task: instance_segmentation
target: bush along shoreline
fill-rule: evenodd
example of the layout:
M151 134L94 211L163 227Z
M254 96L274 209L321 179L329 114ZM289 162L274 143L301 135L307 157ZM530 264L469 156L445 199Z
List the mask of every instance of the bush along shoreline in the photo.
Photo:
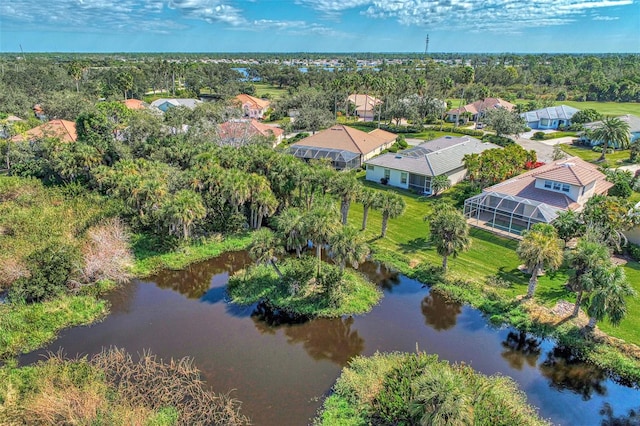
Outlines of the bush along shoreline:
M558 324L558 317L552 313L550 309L541 306L530 300L506 298L487 285L451 276L445 276L440 268L426 263L411 267L407 258L381 250L373 252L373 258L388 267L424 284L452 301L467 304L478 309L495 325L507 324L521 331L531 333L538 337L555 339L559 345L571 351L577 358L594 365L606 371L612 379L628 386L640 387L640 350L634 345L625 343L601 332L587 333L582 324L574 320Z

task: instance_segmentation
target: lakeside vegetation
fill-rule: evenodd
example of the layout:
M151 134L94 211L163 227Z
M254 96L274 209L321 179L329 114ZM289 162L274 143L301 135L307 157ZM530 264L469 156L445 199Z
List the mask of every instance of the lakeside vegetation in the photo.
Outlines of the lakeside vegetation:
M221 138L216 125L241 115L230 99L237 93L269 94L276 101L271 118L286 123L288 129L315 132L333 123L337 114L348 120L354 112L351 104L336 101L351 93L367 93L384 99L386 107L377 112L385 124L408 118L421 130L411 136L422 140L455 133L440 121L446 108L439 100L464 92L468 101L497 95L509 100L527 99L537 106L549 105L559 98L639 101L640 91L626 80L638 80L638 57L624 56L625 68L608 57L534 56L535 67L518 57L470 57L474 65L426 61L430 77L426 82L423 63L410 61L361 70L347 57L340 72L299 72L296 68L264 63L250 68L263 81L256 84L244 80L227 64L193 62L187 55L175 62L159 61L152 55L137 62L71 55L54 58L29 55L29 61L2 55L0 114L32 115L33 102L40 103L48 118L75 120L79 141L67 144L50 135L31 141L3 141L0 145L4 177L0 177L0 291L7 291L9 301L0 305L1 354L8 358L45 344L63 327L88 323L105 315L107 307L97 296L96 283L152 274L163 268L178 269L229 250L255 249L253 237L264 225L279 235L255 257L259 265L232 279L238 302L251 303L264 298L281 308L309 315L333 316L366 312L381 296L356 273L329 268L322 260L323 246L341 268L361 256L347 242L364 239L377 259L455 299L478 307L497 323L509 323L544 336L553 336L591 362L623 378L639 382L640 302L626 300L627 317L616 328L600 317L600 329L627 342L620 342L600 333L584 335L585 317L566 321L551 310L562 300L574 303L577 294L565 285L575 275L567 263L540 278L533 301L520 298L527 292L527 275L519 269L518 243L475 228L470 233L471 248L449 261L447 274L434 267L443 260L425 218L434 212L434 200L365 182L366 192L350 173L335 173L326 163L305 164L292 157L272 150L273 139L258 137L231 143ZM118 100L151 92L168 96L193 97L204 93L220 100L191 109L175 108L160 116L144 111L128 111ZM283 263L284 280L274 267L283 251L296 252L310 239L317 248L318 267L305 270L303 279L288 276L296 267ZM41 122L33 118L17 124L1 123L7 136L20 135ZM523 170L521 152L516 162L503 161L494 183ZM453 205L470 194L461 185L438 197ZM640 275L637 263L629 262L623 268L630 283L639 291ZM176 422L175 409L147 412L148 418L165 417L168 425ZM598 81L579 71L584 64L602 70ZM604 113L616 113L627 105L589 105ZM291 109L305 112L292 123L283 119ZM10 375L30 374L10 364L2 372ZM339 221L363 232L346 234ZM614 166L620 158L616 152L606 158ZM305 225L302 219L312 211L315 221ZM40 334L32 331L44 321L49 321ZM359 128L370 129L379 123L360 124ZM592 151L575 151L590 159ZM65 375L64 368L51 373Z
M429 424L436 425L455 424L478 425L548 425L537 414L535 409L527 404L525 395L510 378L499 376L488 377L474 371L471 367L438 360L437 356L424 354L377 353L370 357L356 357L345 367L333 388L333 393L326 399L314 424L326 426L357 426L371 424Z

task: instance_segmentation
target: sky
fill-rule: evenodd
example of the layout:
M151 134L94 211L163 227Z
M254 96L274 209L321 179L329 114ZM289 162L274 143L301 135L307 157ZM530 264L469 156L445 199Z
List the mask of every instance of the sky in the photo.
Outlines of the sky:
M166 52L425 52L425 36L429 36L428 52L513 53L640 53L640 0L290 0L2 0L0 4L0 52Z

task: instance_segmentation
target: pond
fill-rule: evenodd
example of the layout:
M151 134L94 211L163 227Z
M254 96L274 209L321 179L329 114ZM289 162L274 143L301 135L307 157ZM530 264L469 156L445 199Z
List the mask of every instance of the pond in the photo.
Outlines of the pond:
M418 282L372 263L362 265L360 270L384 290L384 299L367 315L334 319L317 319L301 323L288 323L262 306L239 307L225 301L225 288L229 275L251 263L245 252L226 253L210 261L193 265L182 271L166 271L146 281L135 281L109 294L111 314L102 322L89 327L77 327L64 331L57 340L42 350L22 356L21 364L37 361L48 351L64 350L67 355L92 355L109 346L123 347L133 354L149 349L163 359L191 356L208 383L219 393L233 390L232 395L243 402L242 411L257 425L304 425L309 423L344 366L356 355L370 355L378 351L421 351L438 354L441 359L466 363L482 373L508 375L515 379L526 394L529 402L539 408L541 416L557 424L588 425L632 415L640 409L640 391L618 384L597 368L580 362L549 340L538 339L510 328L497 328L489 324L479 311L469 307L447 302Z

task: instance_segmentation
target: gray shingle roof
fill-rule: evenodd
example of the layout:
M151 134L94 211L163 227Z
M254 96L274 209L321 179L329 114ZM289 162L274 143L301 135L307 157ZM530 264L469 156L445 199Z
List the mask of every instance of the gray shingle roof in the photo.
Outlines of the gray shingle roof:
M553 119L570 120L573 116L573 115L579 111L578 109L568 106L564 105L560 105L527 112L520 114L528 122L534 122L544 119L555 120Z
M640 132L640 117L630 114L619 116L617 118L626 123L629 124L629 131L633 133ZM585 123L584 125L585 129L590 129L592 130L601 126L602 121L595 121L597 122Z
M463 157L467 154L480 153L488 149L499 148L498 146L490 143L484 143L477 139L470 137L452 137L446 136L397 153L387 153L374 158L365 163L392 169L406 171L412 173L427 176L438 176L463 167Z

